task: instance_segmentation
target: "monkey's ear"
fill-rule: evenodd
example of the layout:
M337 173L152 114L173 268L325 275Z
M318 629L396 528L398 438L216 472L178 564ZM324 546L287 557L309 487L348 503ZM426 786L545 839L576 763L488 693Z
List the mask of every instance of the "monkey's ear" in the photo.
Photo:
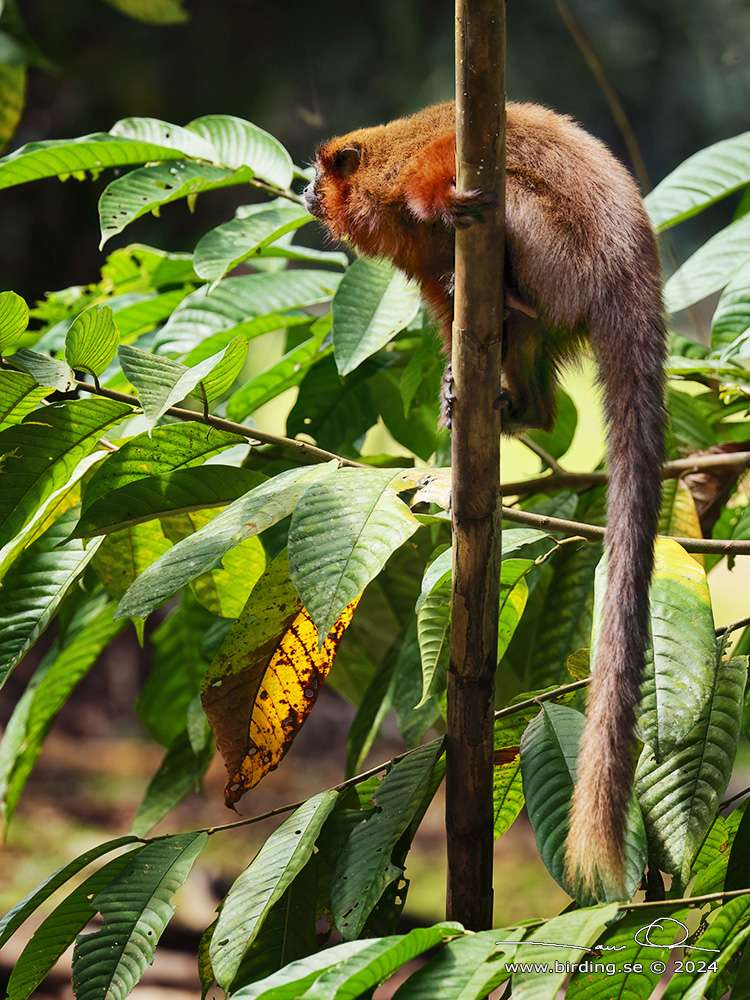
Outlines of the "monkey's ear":
M337 174L344 180L348 179L359 167L361 159L361 153L359 148L351 146L343 148L335 155L333 167Z

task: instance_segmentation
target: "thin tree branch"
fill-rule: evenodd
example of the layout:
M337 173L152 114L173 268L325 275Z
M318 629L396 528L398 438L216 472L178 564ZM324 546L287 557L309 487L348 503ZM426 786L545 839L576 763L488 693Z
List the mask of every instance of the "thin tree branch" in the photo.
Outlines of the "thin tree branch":
M537 528L541 530L561 532L571 535L577 535L588 541L598 543L603 541L605 529L589 524L541 515L504 506L502 510L503 519ZM687 551L693 553L708 553L724 555L750 555L750 540L699 539L660 535L659 538L668 538L678 543Z
M747 616L724 626L717 627L715 631L717 637L730 633L750 624L750 616Z
M522 496L537 492L550 492L565 488L584 490L595 486L606 485L609 479L609 472L605 470L597 470L585 473L569 472L558 466L560 471L522 481L503 484L503 493L507 496ZM685 474L708 469L733 469L742 470L750 467L750 451L705 455L671 461L663 464L662 475L663 480L678 478Z
M165 413L183 420L201 423L207 426L237 434L259 443L273 445L294 453L301 461L320 462L337 461L340 465L361 468L367 467L362 463L356 462L304 442L263 431L213 415L206 417L204 413L179 407L170 407ZM104 388L97 390L94 385L78 380L74 388L117 401L127 403L136 408L140 407L138 399L129 395Z
M590 684L590 678L585 678L557 688L553 690L514 704L497 711L494 714L495 720L511 716L527 709L548 701L552 701L563 696L568 693L576 691L586 687Z

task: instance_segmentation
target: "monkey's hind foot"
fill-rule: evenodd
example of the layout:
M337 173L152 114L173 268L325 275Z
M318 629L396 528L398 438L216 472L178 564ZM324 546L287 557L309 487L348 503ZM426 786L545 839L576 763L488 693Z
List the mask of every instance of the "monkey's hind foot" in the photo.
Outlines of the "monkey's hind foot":
M466 228L475 223L482 223L487 212L497 207L498 201L496 193L491 191L474 190L464 193L459 193L453 183L443 212L443 219L447 224L456 228Z

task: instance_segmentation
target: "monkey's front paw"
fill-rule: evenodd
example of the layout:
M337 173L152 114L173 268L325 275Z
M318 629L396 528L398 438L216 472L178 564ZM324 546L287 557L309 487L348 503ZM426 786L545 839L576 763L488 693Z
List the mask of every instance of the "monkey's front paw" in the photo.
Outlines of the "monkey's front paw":
M494 408L502 411L505 413L512 412L513 406L512 398L510 392L506 389L501 389L497 398L494 403Z
M490 191L475 190L460 194L453 185L444 213L444 218L447 224L459 228L465 228L477 222L484 222L484 218L487 212L497 207L498 202L497 193Z

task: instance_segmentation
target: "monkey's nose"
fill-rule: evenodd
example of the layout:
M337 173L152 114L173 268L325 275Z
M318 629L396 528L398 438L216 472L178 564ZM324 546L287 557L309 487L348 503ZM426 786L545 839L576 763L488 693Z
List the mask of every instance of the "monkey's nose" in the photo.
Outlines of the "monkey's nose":
M314 182L312 182L306 186L302 193L302 199L305 206L312 215L317 216L320 214L320 203L318 198L314 189Z

